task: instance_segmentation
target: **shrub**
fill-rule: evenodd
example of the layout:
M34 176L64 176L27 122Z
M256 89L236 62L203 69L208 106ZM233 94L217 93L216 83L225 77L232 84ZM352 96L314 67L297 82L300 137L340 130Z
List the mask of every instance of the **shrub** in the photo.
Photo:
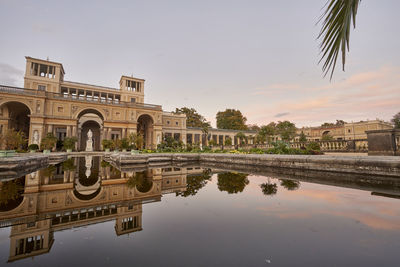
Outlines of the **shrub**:
M51 133L47 133L46 137L44 137L41 141L41 148L44 150L50 150L55 146L57 142L57 138Z
M255 154L263 154L266 152L262 149L258 148L251 148L249 151L250 153Z
M230 138L226 138L225 141L225 145L227 146L231 146L232 144L232 139Z
M127 149L131 148L130 142L129 142L128 138L122 138L121 141L121 148L123 149Z
M1 148L7 150L15 150L20 148L25 145L27 141L23 132L19 131L18 132L12 129L8 129L5 133L0 135L0 138Z
M108 139L103 139L102 141L102 145L104 149L112 149L113 147L113 141Z
M208 152L212 151L211 147L209 146L204 146L202 150L204 152Z
M73 149L75 146L76 141L77 143L77 138L75 137L66 137L63 142L63 145L64 149L69 150L69 149Z
M209 143L209 147L210 145L211 147L216 145L216 142L212 139L207 143Z
M130 145L133 145L133 148L136 149L142 149L144 144L144 136L140 134L135 133L131 133L128 138L128 141Z
M119 138L115 139L112 141L113 145L113 148L116 150L120 149L121 147L122 142L121 139L117 139Z
M186 147L186 152L190 152L194 149L193 148L192 144L187 144Z
M33 151L34 150L38 150L39 148L40 147L36 144L31 144L28 146L28 150L32 150Z
M306 145L306 149L309 150L320 151L320 147L319 143L315 142L311 142Z

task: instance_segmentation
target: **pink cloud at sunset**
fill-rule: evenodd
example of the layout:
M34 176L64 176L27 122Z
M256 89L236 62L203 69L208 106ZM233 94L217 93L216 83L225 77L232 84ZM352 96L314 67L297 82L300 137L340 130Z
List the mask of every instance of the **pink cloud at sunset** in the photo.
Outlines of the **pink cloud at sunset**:
M354 121L381 118L379 119L390 120L393 115L399 111L398 103L400 103L400 68L396 67L382 67L377 70L354 74L347 79L339 82L331 83L325 86L309 87L299 84L276 84L268 86L264 89L257 89L252 92L261 102L265 97L265 103L261 104L253 105L247 107L245 113L251 123L266 124L271 121L284 120L289 120L295 122L297 126L316 126L324 122L333 122L337 119L342 119L346 121ZM277 116L277 114L284 114L284 116Z

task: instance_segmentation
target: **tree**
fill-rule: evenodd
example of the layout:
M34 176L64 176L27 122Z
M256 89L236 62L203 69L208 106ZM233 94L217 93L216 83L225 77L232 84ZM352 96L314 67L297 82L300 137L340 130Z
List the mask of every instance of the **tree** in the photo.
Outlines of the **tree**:
M346 49L349 50L349 44L351 21L353 22L353 26L355 29L355 20L359 4L362 0L330 0L327 4L327 6L321 18L323 19L322 28L318 37L318 38L322 40L320 47L322 56L320 62L325 59L322 69L325 77L328 72L331 72L330 78L332 78L336 64L337 58L339 54L339 50L341 50L342 66L344 72Z
M205 144L203 145L207 145L208 137L207 139L208 135L210 126L209 124L207 125L208 124L203 124L201 128L202 128L201 131L202 129L203 138L201 138L205 140Z
M255 135L255 140L256 144L264 144L266 140L266 137L258 132L256 136Z
M225 141L224 145L227 146L231 146L232 144L232 139L229 137L228 136L225 140Z
M194 108L183 107L181 108L176 108L174 112L172 113L179 114L185 114L187 118L186 121L186 125L189 127L199 127L203 128L205 126L210 126L210 123L206 121L207 120L194 109Z
M71 149L71 150L75 147L75 143L78 141L76 137L66 137L63 142L63 147L67 150Z
M56 145L57 141L57 137L54 136L53 133L47 133L46 137L45 137L41 140L41 144L40 144L43 150L50 150Z
M23 132L21 131L16 131L13 129L7 129L4 134L0 134L0 145L1 149L9 150L13 150L18 149L25 145L27 141Z
M302 142L306 142L307 140L307 138L303 131L301 131L301 133L299 137L299 141Z
M394 128L400 129L400 112L398 112L398 113L394 115L392 120L390 121L394 124Z
M252 125L247 125L248 130L257 131L257 132L260 131L260 127L256 124L250 124Z
M247 128L246 124L247 118L243 116L241 112L239 110L231 109L226 109L225 111L221 112L221 111L217 113L216 117L217 123L217 128L222 129L247 130Z
M218 183L217 183L219 191L225 191L229 193L227 194L232 194L242 192L247 184L250 182L247 178L248 174L241 173L227 172L226 173L222 173L218 174Z
M245 143L245 141L247 138L245 134L241 132L240 132L236 134L236 138L240 139L239 140L239 145L241 145Z
M346 122L343 120L336 120L336 125L339 126L343 126Z
M276 126L276 129L277 133L281 136L282 140L287 141L289 141L293 139L296 135L296 129L295 124L288 121L279 121Z
M133 145L133 148L136 149L142 149L144 144L144 138L142 134L132 133L128 136L128 141L130 145Z
M270 141L270 137L275 135L276 133L276 124L273 122L272 122L267 125L261 127L259 132L258 134L265 140Z
M328 133L329 134L323 134L321 138L321 141L330 141L334 140L333 136Z

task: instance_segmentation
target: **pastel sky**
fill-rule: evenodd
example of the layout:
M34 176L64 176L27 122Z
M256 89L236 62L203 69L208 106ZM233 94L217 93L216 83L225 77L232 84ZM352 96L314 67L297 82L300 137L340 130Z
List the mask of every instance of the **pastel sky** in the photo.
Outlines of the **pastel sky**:
M320 28L317 22L327 0L257 1L187 1L62 1L0 0L0 84L22 86L26 55L61 62L66 70L66 80L116 87L122 74L131 75L145 79L145 103L162 104L164 110L170 111L183 106L193 107L215 125L215 114L227 108L240 109L248 119L248 123L266 124L271 121L288 120L295 122L297 126L314 126L339 119L354 121L379 118L389 121L400 109L400 41L398 11L400 7L400 0L362 0L358 13L356 30L351 32L351 40L345 73L338 68L332 81L322 76L317 38Z

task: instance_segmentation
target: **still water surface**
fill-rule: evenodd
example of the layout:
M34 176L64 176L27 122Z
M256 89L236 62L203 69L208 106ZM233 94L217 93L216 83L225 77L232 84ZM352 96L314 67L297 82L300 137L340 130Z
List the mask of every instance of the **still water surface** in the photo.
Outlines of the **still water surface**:
M296 176L282 178L278 171L270 175L255 175L208 166L168 166L160 168L118 170L99 157L83 157L71 159L17 179L1 182L0 211L0 266L399 266L398 254L400 250L400 198L400 191L397 185L390 186L372 185L361 181L343 183L335 181L334 185L324 185L324 174L314 175L313 179L306 179Z

